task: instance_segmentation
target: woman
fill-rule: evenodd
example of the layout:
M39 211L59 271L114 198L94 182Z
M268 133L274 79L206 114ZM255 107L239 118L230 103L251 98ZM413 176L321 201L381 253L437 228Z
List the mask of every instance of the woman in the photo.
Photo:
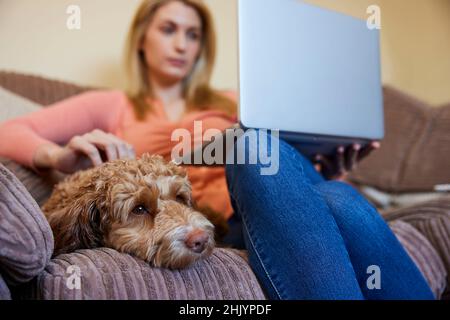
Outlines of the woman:
M277 299L347 299L432 298L431 292L421 274L373 207L349 185L339 181L326 181L307 159L285 142L280 139L280 170L275 176L260 176L260 165L226 165L226 171L222 168L188 168L193 188L193 196L199 204L223 213L233 227L241 228L251 265L270 298ZM145 152L158 153L168 158L175 143L170 140L172 131L177 128L184 128L193 132L193 122L202 120L203 129L214 128L221 130L229 127L235 122L236 106L232 96L212 90L209 84L215 53L215 40L211 16L200 0L146 0L140 6L130 29L126 54L130 88L126 94L119 91L92 91L66 100L27 116L7 122L0 129L0 154L13 159L39 172L53 169L69 173L118 158L132 158ZM377 146L376 142L362 151L358 145L346 150L340 147L334 160L321 157L322 173L329 178L337 178ZM366 284L368 266L379 266L381 273L381 289L370 290ZM231 196L228 195L226 178Z

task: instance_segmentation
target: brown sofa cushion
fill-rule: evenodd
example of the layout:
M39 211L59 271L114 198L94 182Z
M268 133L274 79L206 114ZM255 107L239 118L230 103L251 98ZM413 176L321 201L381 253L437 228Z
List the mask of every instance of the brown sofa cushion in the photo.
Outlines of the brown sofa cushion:
M47 264L53 252L53 238L51 230L44 216L36 203L24 187L12 173L0 164L0 269L5 281L10 285L14 285L25 282L30 280L41 272Z
M450 151L450 105L439 108L434 108L391 87L384 87L385 124L385 138L380 149L374 152L360 163L359 167L349 175L350 181L360 184L369 185L388 192L409 192L428 191L432 190L436 184L450 183L449 157Z
M0 86L8 90L37 103L46 106L91 89L88 87L80 86L63 81L53 80L37 76L12 72L0 71Z
M411 225L400 220L397 220L390 223L390 227L411 258L415 263L428 283L436 298L436 299L440 299L444 292L447 286L447 274L443 263L435 249L423 235Z
M450 105L438 108L433 108L430 112L430 118L420 138L416 143L409 157L409 161L405 162L404 175L402 178L400 187L411 190L424 189L432 189L435 184L450 184Z
M201 261L186 269L172 271L167 269L153 268L143 261L127 254L123 254L108 248L102 248L93 250L80 250L74 253L65 254L52 259L43 272L33 281L20 290L22 298L43 299L71 299L126 300L183 300L187 299L214 300L261 300L265 298L262 290L246 261L232 250L224 249L215 249L211 257ZM67 272L67 268L72 265L78 266L80 273L80 289L71 289L67 286L67 282L75 284L73 274Z

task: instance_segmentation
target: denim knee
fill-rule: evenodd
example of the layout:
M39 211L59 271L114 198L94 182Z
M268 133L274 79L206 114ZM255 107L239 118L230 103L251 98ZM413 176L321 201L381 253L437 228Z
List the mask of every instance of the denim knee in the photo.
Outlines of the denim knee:
M350 184L342 181L331 180L329 181L325 181L317 184L316 187L325 194L332 196L338 201L342 200L351 201L354 203L359 203L374 208L362 194L354 187Z
M366 255L374 257L378 257L386 251L385 243L389 243L392 239L392 235L376 208L369 203L355 188L345 182L337 181L329 181L315 185L316 189L322 196L329 208L344 240L348 251L351 257L356 253L362 252ZM357 262L353 259L353 263Z

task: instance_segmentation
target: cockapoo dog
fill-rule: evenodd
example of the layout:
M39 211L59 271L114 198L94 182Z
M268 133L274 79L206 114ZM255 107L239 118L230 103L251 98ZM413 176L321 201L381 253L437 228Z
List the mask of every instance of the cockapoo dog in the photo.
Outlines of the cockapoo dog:
M161 157L145 154L138 160L117 160L105 163L101 166L75 173L56 185L51 196L42 208L53 231L55 242L55 254L65 253L84 248L110 247L121 252L132 254L158 267L165 267L175 269L187 267L194 262L211 254L215 245L214 234L214 226L205 215L193 209L191 195L191 186L184 169L171 162L167 162Z

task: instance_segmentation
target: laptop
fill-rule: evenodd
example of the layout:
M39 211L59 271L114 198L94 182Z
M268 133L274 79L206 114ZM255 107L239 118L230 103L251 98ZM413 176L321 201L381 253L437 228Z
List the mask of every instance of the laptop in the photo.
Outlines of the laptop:
M295 0L238 0L239 86L238 115L240 128L249 129L253 128L278 130L280 137L286 140L294 146L305 156L311 158L317 154L330 155L335 154L337 147L341 145L347 146L355 143L366 145L373 140L382 140L384 136L384 117L381 79L379 30L369 30L365 20L352 17ZM197 148L193 153L200 153L209 143L205 143L201 148ZM224 140L224 135L215 137L214 141ZM193 154L183 160L192 163Z

